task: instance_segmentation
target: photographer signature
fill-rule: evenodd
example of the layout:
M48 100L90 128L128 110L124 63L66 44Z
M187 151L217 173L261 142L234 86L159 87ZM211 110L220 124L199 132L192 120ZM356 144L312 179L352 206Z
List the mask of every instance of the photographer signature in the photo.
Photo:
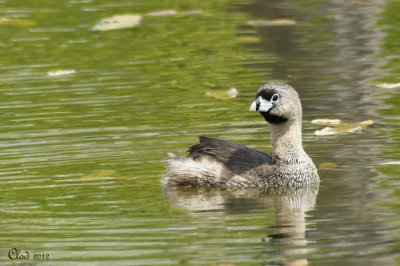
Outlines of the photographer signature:
M33 256L31 257L30 253L27 251L26 250L22 251L20 249L16 248L11 248L8 253L8 256L10 260L27 260L31 259L36 260L49 260L50 258L50 254L42 253L32 253Z

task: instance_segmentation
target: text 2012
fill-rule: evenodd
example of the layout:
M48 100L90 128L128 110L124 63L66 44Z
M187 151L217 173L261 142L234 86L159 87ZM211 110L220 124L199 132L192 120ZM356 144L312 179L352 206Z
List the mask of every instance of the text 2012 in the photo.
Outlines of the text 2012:
M31 259L36 260L49 260L50 258L50 254L44 253L32 253L32 255L27 251L26 250L22 251L19 249L15 248L11 248L8 253L8 255L9 259L14 260L27 260Z

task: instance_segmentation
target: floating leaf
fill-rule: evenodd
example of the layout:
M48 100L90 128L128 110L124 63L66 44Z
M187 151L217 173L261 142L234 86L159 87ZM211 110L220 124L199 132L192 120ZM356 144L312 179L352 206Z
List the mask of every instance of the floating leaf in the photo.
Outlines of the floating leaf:
M93 27L92 28L93 31L102 31L115 30L128 28L132 28L137 26L141 23L142 17L141 15L129 14L125 14L123 15L117 15L110 17L104 18L100 21Z
M353 127L349 128L345 127L340 127L334 128L328 127L324 128L321 130L316 130L315 133L318 136L323 136L340 134L347 133L357 133L361 132L362 128L361 126L356 126L358 127Z
M181 13L184 15L198 15L203 13L203 11L201 10L188 10L190 11L185 11Z
M361 132L363 128L374 123L372 120L366 120L358 123L348 124L350 123L345 123L338 119L316 119L311 121L314 124L320 125L324 125L333 126L331 127L326 127L321 130L316 130L315 133L318 136L334 135L338 134L349 133L356 133Z
M248 24L254 27L260 27L277 26L282 26L295 25L296 23L296 21L291 19L283 18L282 19L266 20L252 20L248 21Z
M177 12L174 10L163 10L159 11L155 11L147 13L148 16L172 16L177 15Z
M361 126L366 126L374 124L373 120L366 120L359 123Z
M336 168L337 165L335 163L331 162L327 162L319 164L318 168L324 170L330 170Z
M6 18L0 18L0 25L20 26L24 27L35 26L36 24L36 22L32 20L24 19Z
M335 126L340 124L341 122L341 120L339 119L315 119L310 122L314 124L320 125Z
M207 96L212 97L218 99L223 99L221 100L228 99L229 99L237 97L239 93L237 89L235 88L231 88L228 90L220 90L208 92L206 94Z
M174 10L163 10L159 11L155 11L147 13L146 15L151 16L167 16L184 15L195 15L202 14L202 10L193 10L185 11L180 13Z
M251 44L260 43L261 41L262 40L258 37L254 36L241 36L240 35L239 40L244 43Z
M59 70L54 70L47 72L48 76L52 77L56 77L60 76L67 75L75 74L76 72L76 71L72 69L70 70L65 70L57 69Z
M400 83L380 83L378 84L375 85L381 88L390 89L391 89L400 87Z
M380 165L400 165L400 161L392 161L394 162L390 162L380 163Z

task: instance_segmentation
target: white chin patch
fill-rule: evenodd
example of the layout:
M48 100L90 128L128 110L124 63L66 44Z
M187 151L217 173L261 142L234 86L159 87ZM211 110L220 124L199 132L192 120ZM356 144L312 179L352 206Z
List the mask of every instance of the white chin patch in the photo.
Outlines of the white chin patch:
M268 112L273 106L274 105L270 102L264 99L260 96L254 101L253 101L250 107L250 111Z

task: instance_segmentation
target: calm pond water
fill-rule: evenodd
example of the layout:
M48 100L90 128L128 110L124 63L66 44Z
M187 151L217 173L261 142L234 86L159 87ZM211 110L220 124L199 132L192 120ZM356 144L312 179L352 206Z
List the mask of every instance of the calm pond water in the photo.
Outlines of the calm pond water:
M400 265L400 32L399 1L314 1L296 0L282 1L230 0L176 1L46 0L0 0L0 166L0 264L11 265L16 262L46 265L162 265L168 264L228 265ZM159 182L165 172L166 151L181 154L202 135L216 136L270 152L268 127L259 115L247 111L258 86L270 80L286 81L299 89L304 109L304 147L320 169L321 183L319 188L303 189L290 193L283 191L163 190ZM310 122L319 118L339 119L350 124L372 119L375 123L358 133L316 137L315 131L324 128ZM144 18L136 28L101 32L90 31L97 21L117 14L141 14ZM238 98L222 99L213 93L232 87L239 91ZM149 16L149 12L171 9L178 13L170 16ZM50 75L57 70L74 70L68 75ZM30 257L16 259L14 248L20 250L19 255Z

